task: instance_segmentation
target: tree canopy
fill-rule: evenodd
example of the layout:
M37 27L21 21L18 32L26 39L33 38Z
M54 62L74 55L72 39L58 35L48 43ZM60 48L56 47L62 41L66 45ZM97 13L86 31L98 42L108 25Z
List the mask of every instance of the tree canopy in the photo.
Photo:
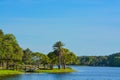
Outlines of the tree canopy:
M12 34L4 34L4 33L1 29L0 32L0 67L7 69L12 65L14 67L20 65L24 65L26 67L28 65L35 65L39 67L37 68L41 68L42 65L44 68L44 69L48 68L53 69L54 66L58 66L59 70L60 68L64 68L65 70L65 65L74 64L76 63L76 60L77 58L75 54L69 50L65 48L63 48L64 44L60 41L56 42L53 46L53 51L49 52L48 54L44 54L40 52L34 52L28 48L23 50L18 43L14 35Z
M8 67L12 61L13 63L17 61L21 61L22 59L23 53L22 49L19 45L14 35L12 34L5 34L1 31L3 30L0 30L0 56L1 66L6 66L7 69ZM6 63L6 65L3 64Z

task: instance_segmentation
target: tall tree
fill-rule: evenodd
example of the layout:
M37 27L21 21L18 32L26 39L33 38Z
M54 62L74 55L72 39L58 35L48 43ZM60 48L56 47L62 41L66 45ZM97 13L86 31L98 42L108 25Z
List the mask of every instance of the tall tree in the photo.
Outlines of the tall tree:
M24 52L22 59L22 60L24 63L25 64L30 65L32 62L32 51L28 48L24 50L23 49L23 54Z
M60 41L57 42L53 45L54 51L55 49L58 55L59 62L58 67L58 69L60 69L62 64L62 47L65 45Z
M4 35L4 33L0 28L0 37Z
M6 63L6 68L7 70L9 66L9 62L13 61L11 62L20 61L22 58L22 53L23 55L22 49L18 44L14 35L12 34L6 34L1 38L0 39L1 39L0 42L1 45L0 46L1 47L0 50L0 56L1 54L0 59L3 59L1 60L5 62L2 63Z
M4 34L2 30L0 28L0 67L3 67L3 57L4 55L2 53L3 49L2 44L3 46L3 38Z

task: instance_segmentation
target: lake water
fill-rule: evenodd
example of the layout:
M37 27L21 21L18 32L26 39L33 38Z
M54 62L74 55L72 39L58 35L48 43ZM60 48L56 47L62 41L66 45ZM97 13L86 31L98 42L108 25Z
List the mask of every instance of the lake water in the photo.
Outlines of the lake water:
M110 67L86 67L82 66L84 67L77 66L73 66L71 67L79 72L70 73L62 74L30 74L16 75L18 76L10 77L3 80L120 80L120 68Z

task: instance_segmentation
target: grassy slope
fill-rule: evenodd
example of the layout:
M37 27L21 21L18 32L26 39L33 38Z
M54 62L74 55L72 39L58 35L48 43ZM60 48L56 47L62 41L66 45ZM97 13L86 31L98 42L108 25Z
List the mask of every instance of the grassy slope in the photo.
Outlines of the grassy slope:
M19 71L9 70L0 70L0 77L11 76L12 75L21 74L23 73Z
M39 73L65 73L76 72L75 70L68 68L66 69L62 69L58 70L60 69L47 70L37 70L34 72Z

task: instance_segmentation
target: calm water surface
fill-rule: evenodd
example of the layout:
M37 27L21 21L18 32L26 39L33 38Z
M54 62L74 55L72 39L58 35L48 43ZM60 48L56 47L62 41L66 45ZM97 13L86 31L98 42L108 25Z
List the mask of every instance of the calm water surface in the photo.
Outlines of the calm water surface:
M12 77L10 77L3 80L120 80L120 68L108 67L86 67L72 66L72 69L73 67L76 71L77 70L79 71L74 73L58 74L25 74Z

